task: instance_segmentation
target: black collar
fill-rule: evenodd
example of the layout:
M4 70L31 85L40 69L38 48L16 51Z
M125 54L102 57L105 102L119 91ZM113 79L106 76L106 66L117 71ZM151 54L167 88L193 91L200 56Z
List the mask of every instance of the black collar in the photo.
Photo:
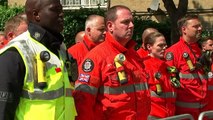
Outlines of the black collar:
M28 30L32 38L33 38L45 46L49 49L54 52L55 50L56 52L59 48L60 50L60 46L63 40L63 36L59 33L55 33L48 31L41 27L35 24L31 23L29 23L28 28Z

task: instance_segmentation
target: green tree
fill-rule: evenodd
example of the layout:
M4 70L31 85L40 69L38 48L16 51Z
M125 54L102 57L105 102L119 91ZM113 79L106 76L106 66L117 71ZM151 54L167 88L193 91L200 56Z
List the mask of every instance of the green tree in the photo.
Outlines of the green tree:
M177 23L178 19L179 19L184 16L186 15L188 7L188 0L179 0L178 6L176 7L173 0L162 0L169 16L171 23L171 42L172 44L177 42L179 40L180 34L179 36L179 31L177 27Z

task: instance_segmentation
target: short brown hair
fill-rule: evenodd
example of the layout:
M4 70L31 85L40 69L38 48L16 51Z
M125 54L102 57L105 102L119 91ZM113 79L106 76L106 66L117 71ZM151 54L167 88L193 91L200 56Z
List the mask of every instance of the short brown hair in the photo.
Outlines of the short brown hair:
M145 38L144 42L144 46L147 51L147 46L148 44L153 45L155 42L157 37L159 37L163 36L164 38L164 35L162 33L158 32L153 32L151 33Z
M117 18L117 10L122 9L126 9L130 11L131 11L129 8L123 5L118 5L114 6L108 9L108 10L105 14L105 24L109 21L115 21Z
M209 40L213 40L213 37L211 36L206 36L208 37L201 38L200 42L202 46L204 44Z
M4 30L5 35L6 35L10 32L12 31L16 31L17 27L23 22L26 22L27 24L27 18L25 13L21 13L19 14L15 15L17 16L12 17L5 23Z
M192 19L198 19L200 18L196 15L187 15L182 18L178 20L177 24L179 31L180 35L182 35L181 27L182 29L182 27L187 25L187 21L191 20Z

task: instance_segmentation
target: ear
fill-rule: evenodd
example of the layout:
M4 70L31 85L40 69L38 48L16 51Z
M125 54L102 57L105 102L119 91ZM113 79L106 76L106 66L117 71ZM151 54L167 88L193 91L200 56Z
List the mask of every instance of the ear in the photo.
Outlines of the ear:
M204 44L202 44L202 50L205 51L206 49L204 48L206 48Z
M110 21L108 21L106 25L108 26L106 26L108 30L108 31L112 33L113 32L113 28L114 26L112 22Z
M35 9L33 9L33 19L38 22L40 21L40 17L37 10Z
M9 32L6 36L8 41L12 40L15 36L16 35L12 32Z
M149 44L146 45L146 46L149 52L150 51L151 51L152 46Z
M91 30L90 26L89 28L88 26L86 29L87 32L90 32Z
M186 29L186 26L182 26L181 30L182 28L182 33L184 33Z

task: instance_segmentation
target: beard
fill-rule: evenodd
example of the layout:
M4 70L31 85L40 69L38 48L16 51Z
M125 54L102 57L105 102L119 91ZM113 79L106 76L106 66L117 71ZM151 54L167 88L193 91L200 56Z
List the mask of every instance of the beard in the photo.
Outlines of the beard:
M195 37L198 39L202 38L201 37L201 33L197 33Z

